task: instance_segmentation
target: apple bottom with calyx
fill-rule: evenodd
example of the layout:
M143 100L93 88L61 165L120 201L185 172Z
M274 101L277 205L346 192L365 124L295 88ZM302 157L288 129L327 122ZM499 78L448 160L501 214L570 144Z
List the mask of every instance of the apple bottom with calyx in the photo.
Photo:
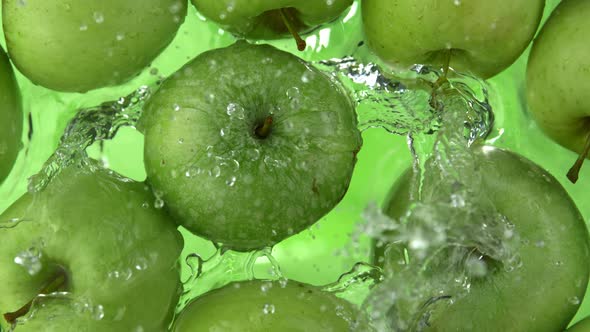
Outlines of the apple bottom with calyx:
M346 193L362 142L352 101L338 83L296 56L267 45L253 45L240 41L231 46L203 53L168 79L147 103L139 127L145 135L145 164L149 182L178 222L192 232L231 249L245 251L270 246L309 227L334 208Z
M486 255L479 247L463 248L466 262L471 256L487 267L487 274L472 276L470 289L466 294L453 298L453 294L432 294L433 298L443 295L448 296L454 301L438 301L432 307L426 331L457 331L466 330L489 331L555 332L565 329L578 307L585 293L590 269L589 263L590 249L587 229L583 218L565 190L554 177L530 161L514 153L486 146L481 146L474 149L481 178L481 190L499 213L507 218L519 240L516 250L522 264L511 271L503 266L502 262ZM409 197L416 197L410 184L412 173L408 171L393 188L384 208L385 214L396 220L407 214L413 202ZM398 265L395 253L407 250L411 263L414 249L402 243L395 243L385 253L385 265L391 259L392 266ZM445 266L443 257L443 263L430 268L426 275L435 277L450 267L450 263ZM421 197L427 197L434 193L423 193ZM439 253L444 256L450 250ZM429 181L428 176L426 172L425 181Z
M590 1L584 0L564 0L559 4L543 27L533 44L527 67L527 94L528 108L539 127L552 139L564 147L578 153L580 157L568 174L568 178L573 182L577 181L579 170L588 154L590 147L590 100L588 96L590 89L590 46L588 42L588 31L590 31Z
M182 238L172 222L163 212L152 207L154 199L146 185L123 178L91 162L88 166L70 166L53 179L43 191L25 194L0 216L0 280L3 289L0 299L1 326L14 325L16 332L33 331L162 331L170 322L180 291L178 260L183 244Z
M316 287L292 281L264 281L259 280L233 283L222 288L211 291L199 297L189 304L180 314L174 324L173 332L217 331L232 332L249 332L272 331L306 332L313 331L340 332L351 331L356 321L356 310L352 304Z
M6 54L0 46L0 184L7 177L13 166L15 160L21 147L21 137L23 121L20 96L17 83L9 60Z
M305 49L305 42L299 37L299 33L304 33L336 18L347 8L352 4L352 0L313 1L297 0L259 0L254 3L249 0L191 0L201 14L220 25L226 30L240 37L252 39L274 39L284 37L289 34L293 35L297 41L299 50Z
M497 0L493 1L427 0L361 0L361 7L363 25L369 47L385 62L406 69L415 64L434 65L448 65L458 71L472 73L484 79L494 76L512 64L524 51L534 36L542 16L545 0Z

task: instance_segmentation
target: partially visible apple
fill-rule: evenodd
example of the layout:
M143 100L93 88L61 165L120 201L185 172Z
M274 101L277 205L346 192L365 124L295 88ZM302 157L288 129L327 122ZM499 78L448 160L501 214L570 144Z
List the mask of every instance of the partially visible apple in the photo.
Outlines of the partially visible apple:
M174 324L173 332L219 331L228 332L255 332L270 331L293 332L307 332L314 331L337 332L351 331L356 321L357 312L353 305L339 298L316 287L292 281L279 282L263 281L259 280L233 283L222 288L211 291L199 297L189 304L180 314Z
M178 28L184 20L187 9L187 0L2 0L3 24L8 51L16 67L34 83L57 91L82 92L110 85L117 85L130 79L144 68L171 42Z
M92 167L72 166L64 170L41 192L33 194L27 193L0 215L0 281L2 288L0 299L0 324L3 328L14 323L16 332L33 331L59 332L68 331L163 331L169 324L179 297L180 283L178 258L182 249L183 241L173 222L160 210L153 207L154 198L147 186L121 177L92 163ZM67 292L67 296L60 296L58 292ZM38 297L41 293L51 295Z
M565 329L576 312L585 293L590 271L590 247L588 231L583 218L572 200L557 180L543 169L517 154L496 148L482 146L475 148L480 184L485 197L513 226L513 232L518 235L519 243L515 248L522 265L510 268L485 251L487 244L478 240L501 241L482 234L472 238L472 234L465 234L467 242L474 245L464 247L462 243L449 242L444 250L440 250L437 257L429 257L429 261L439 260L438 264L428 266L423 278L424 283L453 269L456 263L460 265L457 274L468 268L466 262L477 262L485 273L472 275L469 288L464 294L442 293L432 294L432 298L423 298L424 302L441 296L450 297L450 301L439 301L429 307L428 325L423 331L473 331L553 332ZM394 187L384 207L384 213L393 218L404 217L417 202L412 198L412 172L407 172ZM438 196L441 191L445 192L444 181L426 173L424 183L429 182L428 191L422 193L423 204L444 204L445 197ZM385 265L398 266L396 253L406 250L411 265L416 252L407 242L393 243L385 255ZM484 232L491 227L486 220L467 220L476 225L481 225L479 232ZM422 222L409 214L408 223ZM461 207L457 207L452 217L458 216ZM386 292L381 288L377 287L374 292ZM456 220L440 220L451 223ZM378 251L377 255L382 257L383 253ZM451 260L450 251L455 255Z
M372 50L383 60L393 66L407 68L415 64L445 66L450 56L450 67L460 71L470 72L484 79L494 76L514 62L525 49L532 39L541 19L545 0L501 0L489 1L455 0L361 0L362 17L367 41Z
M585 0L564 0L555 9L535 40L530 55L527 70L527 94L528 108L539 126L547 135L561 145L579 154L581 158L568 177L575 182L581 162L588 156L588 150L590 142L590 102L588 95L590 88L590 45L588 41L588 33L590 29L590 2Z
M22 145L21 138L23 122L21 99L17 83L9 59L4 51L0 46L0 182L1 184L11 171L15 160Z
M140 125L145 137L145 163L149 182L179 223L196 234L235 250L250 250L272 245L307 228L331 210L346 193L362 142L352 101L338 83L315 68L291 54L267 45L252 45L240 40L232 46L203 53L168 79L147 103Z
M295 34L307 32L323 24L335 19L352 4L353 0L319 0L315 1L297 0L259 0L255 1L247 0L191 0L200 13L209 19L219 24L226 30L240 37L252 39L274 39L284 37L290 33Z

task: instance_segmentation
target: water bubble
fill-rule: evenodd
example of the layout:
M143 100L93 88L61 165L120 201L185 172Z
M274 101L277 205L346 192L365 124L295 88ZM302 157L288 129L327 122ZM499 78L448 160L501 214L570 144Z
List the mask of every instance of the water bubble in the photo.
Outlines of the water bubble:
M87 31L88 29L88 25L84 24L82 24L81 26L80 24L79 30L82 31Z
M94 21L98 24L102 24L104 21L104 15L100 12L94 12L93 15Z
M18 264L25 268L28 274L32 276L40 272L43 266L41 260L42 256L42 252L36 247L32 247L28 249L17 254L17 255L14 259L14 263Z
M568 302L572 304L573 305L578 305L582 302L580 300L577 296L573 296L568 298Z
M263 313L266 314L274 314L275 312L275 306L272 304L264 304L263 309Z
M226 180L226 185L231 186L229 187L233 187L235 184L237 180L237 177L236 176L232 176L230 179Z

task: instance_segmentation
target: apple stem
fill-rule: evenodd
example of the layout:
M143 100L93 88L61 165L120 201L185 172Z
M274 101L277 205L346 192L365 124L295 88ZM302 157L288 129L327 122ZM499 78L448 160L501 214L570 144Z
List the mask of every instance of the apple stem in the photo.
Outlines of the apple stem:
M288 12L283 8L279 9L283 21L285 25L294 38L296 42L297 46L298 51L304 51L306 47L306 43L300 36L293 25Z
M270 133L272 128L273 120L272 116L268 116L264 121L263 124L262 124L257 127L256 126L255 132L256 136L260 138L264 138L268 137Z
M67 276L65 271L63 268L59 268L57 272L51 277L46 285L39 291L38 295L45 294L50 294L64 287L67 281ZM3 316L6 321L11 324L15 323L17 319L27 314L29 311L34 301L38 297L35 297L23 306L14 312L6 313Z
M586 140L585 146L574 164L569 170L567 174L567 178L573 183L575 184L577 182L581 168L590 150L590 134L589 134Z

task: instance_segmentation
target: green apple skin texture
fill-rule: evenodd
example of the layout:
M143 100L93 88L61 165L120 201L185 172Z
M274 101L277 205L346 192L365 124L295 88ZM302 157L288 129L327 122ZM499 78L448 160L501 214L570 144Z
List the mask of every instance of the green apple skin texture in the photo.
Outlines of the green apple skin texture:
M485 175L482 182L483 188L500 213L507 217L522 240L519 250L522 266L510 272L499 270L493 271L481 279L474 279L468 294L457 299L453 305L442 304L435 308L429 321L431 326L424 331L481 331L546 332L564 331L580 305L570 302L575 295L580 301L584 296L590 271L590 247L587 229L583 218L567 193L554 177L527 159L511 152L491 147L479 147L476 153L481 159L481 173ZM395 185L383 211L392 218L398 218L405 214L411 203L409 197L411 172L407 172L405 176ZM542 240L545 246L535 246Z
M149 181L157 195L161 195L167 207L179 223L194 233L233 249L244 251L272 245L310 226L332 209L346 193L362 141L352 102L335 81L293 55L267 45L255 46L242 41L226 48L203 53L167 80L148 102L140 125L145 135L145 163ZM269 116L274 117L270 135L262 140L253 131Z
M547 135L561 145L580 154L590 133L590 103L587 98L590 90L590 45L588 41L588 31L590 31L590 2L583 0L565 0L558 5L534 41L527 68L527 94L528 108L539 126Z
M454 0L362 0L361 5L363 24L367 41L372 50L384 61L396 67L408 68L415 64L444 65L444 53L451 49L450 67L462 72L470 72L482 78L489 78L500 72L514 62L526 48L534 36L542 16L545 0L458 1L458 6Z
M245 282L233 283L205 294L190 303L180 314L175 323L174 332L220 331L227 332L259 332L263 331L304 332L314 331L337 332L351 331L356 317L356 311L351 304L331 294L312 286L292 281L283 286L279 282L259 281L249 281Z
M219 24L226 30L238 36L253 39L274 39L291 35L281 19L279 9L286 9L297 21L293 23L299 32L304 32L335 19L339 16L352 4L353 0L333 0L331 4L323 0L218 0L191 0L200 13L207 18Z
M17 83L9 60L5 52L0 47L0 183L3 182L10 172L20 150L22 145L21 138L23 122L21 99Z
M148 65L172 40L186 15L187 1L174 0L27 0L23 6L20 0L2 0L3 13L3 23L8 51L16 67L34 83L57 91L82 92L106 86L120 84L130 79Z
M94 306L103 305L105 315L100 321L87 314L76 314L70 301L46 300L47 308L39 308L31 320L17 326L16 331L131 331L141 326L144 331L163 331L170 322L181 288L178 263L183 241L173 222L160 210L146 206L155 200L146 185L114 176L105 170L92 171L70 166L52 181L44 191L34 194L26 194L0 215L2 223L16 218L22 221L12 228L0 228L0 277L3 293L0 299L0 313L14 312L35 297L53 275L61 269L67 272L67 288L73 301L87 302ZM22 265L15 263L15 259L31 248L41 251L40 268L31 273ZM50 317L59 313L63 314L48 321L37 317ZM4 327L8 323L1 318Z

